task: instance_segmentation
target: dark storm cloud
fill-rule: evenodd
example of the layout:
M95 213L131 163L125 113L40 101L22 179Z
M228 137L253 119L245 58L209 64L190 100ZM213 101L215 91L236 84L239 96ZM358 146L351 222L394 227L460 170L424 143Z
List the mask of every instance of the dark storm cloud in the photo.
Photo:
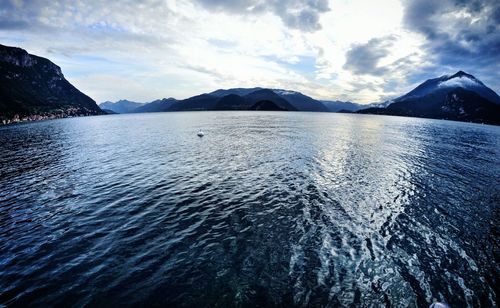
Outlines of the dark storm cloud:
M271 0L267 1L263 0L195 0L204 7L210 10L243 15L250 14L259 14L269 12L280 17L284 24L288 27L307 32L313 32L321 29L320 19L320 15L330 10L327 0Z
M500 85L500 0L447 0L443 1L427 0L405 0L404 21L405 28L421 34L427 39L422 48L433 58L435 69L446 67L450 70L465 70L473 74L478 74L498 89Z
M390 49L393 45L396 39L394 36L388 36L386 37L370 39L366 44L357 44L353 45L346 55L346 62L344 65L344 69L348 70L356 74L380 76L387 72L387 67L382 67L378 65L379 61L390 53Z
M443 55L452 62L457 58L463 58L471 61L470 57L474 57L478 60L492 60L484 57L500 59L500 1L495 0L471 1L447 1L413 0L407 2L404 19L405 26L411 30L416 31L424 35L428 41L427 47L433 51Z

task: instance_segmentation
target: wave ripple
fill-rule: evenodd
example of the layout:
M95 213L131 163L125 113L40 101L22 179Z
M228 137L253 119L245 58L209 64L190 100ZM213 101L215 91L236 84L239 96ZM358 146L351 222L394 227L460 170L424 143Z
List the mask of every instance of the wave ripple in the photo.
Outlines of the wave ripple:
M110 305L191 306L426 306L437 300L454 306L497 306L499 213L500 131L498 127L432 120L361 115L255 112L193 112L93 117L40 122L0 128L0 306L45 305L106 306ZM195 135L200 127L207 133L203 139Z

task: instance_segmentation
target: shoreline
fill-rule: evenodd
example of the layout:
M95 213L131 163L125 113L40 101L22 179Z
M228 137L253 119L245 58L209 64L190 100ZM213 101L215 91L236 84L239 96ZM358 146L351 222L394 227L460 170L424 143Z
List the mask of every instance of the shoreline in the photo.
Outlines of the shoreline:
M83 114L70 114L58 115L54 114L48 115L33 115L23 116L15 115L14 117L0 120L0 126L5 126L9 125L25 123L34 122L38 122L50 120L69 118L71 118L93 116L104 115L102 114L96 114L87 113Z

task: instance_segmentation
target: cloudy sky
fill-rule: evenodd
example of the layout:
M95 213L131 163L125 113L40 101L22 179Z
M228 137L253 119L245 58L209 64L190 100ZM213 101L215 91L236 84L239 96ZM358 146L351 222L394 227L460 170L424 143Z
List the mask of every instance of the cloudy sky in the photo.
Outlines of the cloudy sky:
M76 0L0 0L0 44L22 47L31 53L46 57L61 66L67 79L84 92L99 102L124 98L143 102L165 97L183 98L220 88L261 86L297 90L318 99L347 100L363 103L376 102L399 96L426 79L463 70L474 75L496 91L500 92L500 0L267 0L149 0L145 1L123 0L110 1Z

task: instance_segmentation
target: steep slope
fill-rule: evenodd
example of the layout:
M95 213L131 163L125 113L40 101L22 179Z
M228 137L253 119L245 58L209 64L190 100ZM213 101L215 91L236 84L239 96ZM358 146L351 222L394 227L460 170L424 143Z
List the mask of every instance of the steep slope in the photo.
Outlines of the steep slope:
M144 105L145 104L141 103L125 100L120 100L116 102L113 102L107 101L100 104L99 105L100 108L103 109L111 110L117 113L129 113L134 111L135 109Z
M495 124L500 125L500 100L497 94L486 86L472 75L460 71L452 76L445 76L428 80L423 83L408 93L394 100L386 108L370 108L358 111L360 113L382 114L455 120Z
M59 66L44 58L29 54L24 49L0 45L0 119L7 119L29 117L57 117L104 114L95 101L78 90L65 79Z

